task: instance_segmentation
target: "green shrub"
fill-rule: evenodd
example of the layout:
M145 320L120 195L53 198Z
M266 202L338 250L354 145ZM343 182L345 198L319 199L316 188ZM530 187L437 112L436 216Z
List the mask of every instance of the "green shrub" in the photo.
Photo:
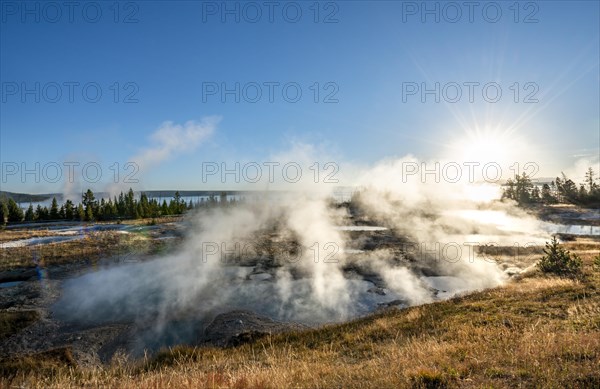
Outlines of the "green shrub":
M575 276L581 272L582 262L578 256L569 252L569 251L562 248L555 237L553 237L551 242L545 244L544 254L537 265L542 272L547 273L553 273L558 275Z
M413 387L423 389L443 389L449 387L449 380L442 373L428 370L421 370L415 375L410 378L413 384Z
M593 265L595 270L598 271L600 271L600 254L599 254L595 257L594 258Z

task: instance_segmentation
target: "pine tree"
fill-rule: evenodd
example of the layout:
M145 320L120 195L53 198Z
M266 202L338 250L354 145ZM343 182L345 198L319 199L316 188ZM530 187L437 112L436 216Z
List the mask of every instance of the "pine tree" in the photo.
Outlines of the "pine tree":
M524 171L520 177L518 175L515 177L516 181L516 185L515 192L516 199L519 204L526 204L531 202L531 192L533 188L533 185L530 179Z
M154 218L158 217L160 213L160 207L157 200L155 199L151 199L149 203L149 208L150 216Z
M51 205L50 212L49 216L51 220L57 220L61 217L59 217L59 212L58 205L57 201L55 197L53 197Z
M521 176L515 175L514 181L511 179L507 180L502 197L514 200L520 205L531 203L533 201L539 201L540 194L538 186L534 186L531 180L525 172Z
M588 204L593 204L597 206L600 205L600 187L596 181L595 177L594 179L595 174L591 166L586 173L585 178L585 185L587 190L587 194L585 199L580 200Z
M584 203L586 202L588 197L588 193L584 185L582 183L579 188L578 194L577 197L579 201L580 202Z
M84 221L86 217L86 214L83 206L80 202L77 208L77 217L79 221Z
M85 221L94 221L95 219L93 208L88 206L88 207L85 208L85 215L84 217Z
M0 200L0 225L4 225L7 223L8 215L8 209L7 205L5 201Z
M558 194L555 182L553 181L551 181L550 185L550 189L552 197L554 198L554 202L557 202L558 200Z
M143 211L140 203L136 201L134 213L134 218L137 219L142 218L143 216Z
M516 199L515 194L515 184L513 180L509 178L506 183L503 191L502 198L512 199Z
M540 191L537 185L534 185L534 186L531 192L531 200L534 202L539 202L540 200Z
M130 188L126 196L125 202L126 204L126 214L125 216L129 218L133 218L135 214L136 210L136 202L134 197L134 193L132 189L133 188Z
M549 185L545 183L542 187L541 196L541 200L546 204L550 204L555 202L556 200L553 196Z
M104 216L105 220L110 220L114 219L116 215L115 208L114 204L110 198L109 199L105 205Z
M96 215L96 218L99 220L107 220L106 213L107 213L106 204L106 203L103 197L100 201Z
M176 191L173 200L174 206L172 209L173 213L176 214L181 214L183 211L182 202L181 197L179 191Z
M85 207L85 219L86 221L90 221L94 220L94 218L96 211L97 205L94 194L93 193L89 188L83 196L82 202L84 207Z
M150 208L148 198L146 194L142 193L140 197L139 205L139 209L138 212L142 218L151 216L150 215Z
M590 194L594 191L595 184L594 179L594 172L592 168L590 167L589 166L588 170L585 175L585 183L587 184L587 188Z
M562 248L559 244L555 235L550 243L547 242L543 251L544 255L540 260L537 265L540 270L546 273L552 273L562 275L572 276L576 275L581 271L582 263L581 259L576 255L571 255L569 251Z
M571 203L575 202L578 196L578 192L576 184L563 173L562 174L562 185L558 188L564 201Z
M23 210L19 207L17 203L11 198L9 198L7 206L8 208L8 222L20 222L23 220L24 216Z
M30 222L34 221L35 219L35 213L32 205L31 203L25 213L25 221Z
M66 220L73 220L75 215L74 214L74 206L73 202L69 199L67 200L66 201L64 207L64 216Z
M35 219L39 221L40 220L44 220L45 217L44 212L41 205L39 204L38 204L35 211Z
M119 198L117 202L116 200L118 215L121 219L122 218L126 216L126 207L125 198L123 192L121 192L119 196Z

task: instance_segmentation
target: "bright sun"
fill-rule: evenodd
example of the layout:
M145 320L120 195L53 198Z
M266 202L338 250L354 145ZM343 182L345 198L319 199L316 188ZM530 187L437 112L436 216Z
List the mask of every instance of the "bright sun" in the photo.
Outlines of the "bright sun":
M456 155L454 156L459 158L463 161L484 163L493 162L503 165L510 162L512 157L514 157L517 146L517 142L503 134L493 131L484 131L480 132L467 134L464 138L454 143L452 148Z
M492 162L490 161L501 163L506 159L506 146L504 142L496 137L489 137L483 138L476 139L466 139L461 146L461 156L465 161L484 162Z

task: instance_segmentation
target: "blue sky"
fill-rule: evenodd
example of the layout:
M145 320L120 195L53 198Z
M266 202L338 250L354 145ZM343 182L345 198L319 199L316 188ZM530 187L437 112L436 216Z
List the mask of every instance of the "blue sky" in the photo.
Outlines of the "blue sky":
M267 161L295 143L310 144L350 166L373 164L380 160L411 154L428 160L459 153L475 131L520 154L509 158L534 161L540 165L540 175L553 176L573 165L578 157L597 157L600 139L599 3L595 1L546 1L517 3L518 15L513 2L478 2L470 21L464 2L452 2L461 9L461 17L445 2L344 1L332 2L278 2L271 22L264 2L227 2L234 14L223 14L223 3L194 1L80 2L71 15L63 2L16 2L3 0L0 43L2 94L0 118L0 157L4 172L7 162L34 168L35 164L98 161L107 177L112 163L123 164L153 145L151 136L166 120L179 124L215 115L221 118L213 133L197 146L171 155L143 173L143 189L211 189L196 173L203 162ZM2 190L29 192L61 191L61 185L15 176L2 177ZM233 88L237 82L247 93L236 103L234 95L206 94L208 86ZM406 94L408 86L433 88L440 84L440 103L434 95ZM481 87L489 83L500 86L503 96L493 103L495 94L483 96ZM301 88L302 97L294 103L294 93L283 95L280 88L286 84ZM268 100L266 83L277 83L272 103ZM455 85L461 86L462 96L456 103L443 100L455 98ZM477 83L471 103L465 83ZM35 90L39 82L39 102L34 93L23 95L23 87ZM262 96L255 102L245 101L254 99L255 84L261 87ZM437 3L439 22L424 10L435 9ZM67 83L74 86L73 102L69 102ZM95 87L99 87L103 97L94 103ZM298 9L303 13L298 22L292 22ZM257 7L263 15L252 23ZM83 98L83 85L91 85ZM529 94L536 102L523 102ZM62 95L54 95L58 84ZM498 8L502 13L494 24Z

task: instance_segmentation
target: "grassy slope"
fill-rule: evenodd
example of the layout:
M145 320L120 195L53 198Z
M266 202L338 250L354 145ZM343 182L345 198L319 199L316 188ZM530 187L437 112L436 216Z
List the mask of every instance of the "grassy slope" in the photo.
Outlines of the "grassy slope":
M503 287L445 301L402 310L392 310L348 323L330 326L317 330L266 337L240 347L227 349L198 349L190 347L180 347L161 353L151 360L130 364L115 359L112 366L96 370L69 369L60 357L48 359L48 355L30 356L0 364L4 374L22 369L13 380L0 381L0 387L21 384L31 387L109 386L126 388L163 387L191 388L200 387L276 388L309 387L489 387L600 387L600 270L593 269L592 256L599 252L586 247L581 252L585 266L585 278L577 281L534 274Z

